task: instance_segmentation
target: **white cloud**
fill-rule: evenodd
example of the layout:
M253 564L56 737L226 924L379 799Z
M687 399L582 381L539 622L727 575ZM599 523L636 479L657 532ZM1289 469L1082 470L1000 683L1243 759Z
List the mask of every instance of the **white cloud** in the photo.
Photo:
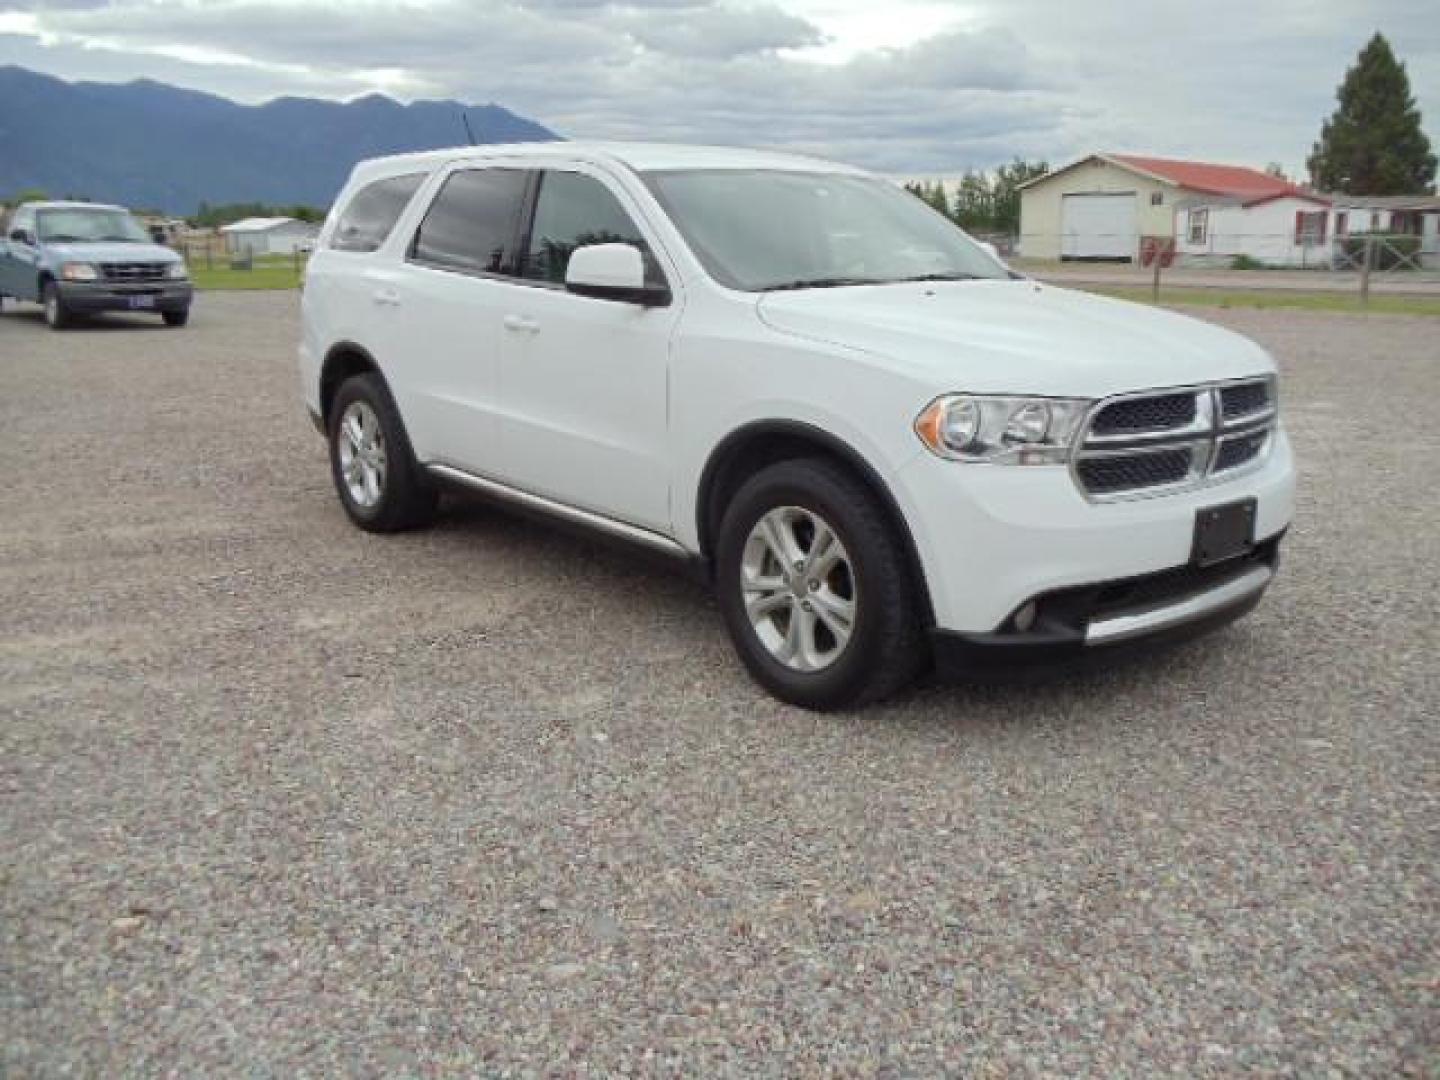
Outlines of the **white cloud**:
M1440 119L1440 28L1431 0L1296 0L1133 3L1127 0L895 0L676 0L140 0L0 3L0 59L72 77L163 79L253 101L284 93L348 97L377 88L399 96L495 101L574 137L633 137L788 146L902 173L944 173L1021 156L1059 160L1093 148L1132 149L1298 167L1333 102L1333 89L1365 39L1378 25L1405 60L1432 133Z

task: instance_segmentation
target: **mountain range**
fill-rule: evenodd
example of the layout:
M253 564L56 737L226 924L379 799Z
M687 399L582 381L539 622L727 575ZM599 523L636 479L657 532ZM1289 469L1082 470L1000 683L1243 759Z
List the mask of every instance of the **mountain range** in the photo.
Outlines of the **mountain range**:
M554 140L559 137L543 126L494 104L468 107L454 101L419 101L407 105L377 94L346 102L285 96L260 105L242 105L222 97L143 79L123 84L67 81L14 66L0 66L0 199L25 189L42 189L53 197L77 197L181 214L193 213L201 203L255 202L328 206L356 161L373 156L464 144L464 113L477 143Z

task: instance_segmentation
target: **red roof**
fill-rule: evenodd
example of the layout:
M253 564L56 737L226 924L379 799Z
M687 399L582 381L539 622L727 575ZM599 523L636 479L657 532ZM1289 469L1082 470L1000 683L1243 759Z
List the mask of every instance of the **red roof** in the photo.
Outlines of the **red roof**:
M1165 179L1190 190L1237 199L1247 205L1290 196L1328 205L1328 201L1282 178L1250 168L1201 162L1122 154L1103 155L1145 173Z

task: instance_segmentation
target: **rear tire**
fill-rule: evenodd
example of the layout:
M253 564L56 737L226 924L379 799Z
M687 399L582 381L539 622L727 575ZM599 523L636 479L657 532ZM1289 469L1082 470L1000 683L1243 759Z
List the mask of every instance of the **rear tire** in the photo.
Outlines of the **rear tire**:
M808 458L780 462L755 474L737 492L724 512L716 550L718 602L735 648L754 679L777 698L798 706L823 711L857 706L883 699L913 680L928 659L915 585L901 538L872 492L841 465L824 458Z
M374 372L349 377L340 387L332 404L329 422L329 441L332 477L345 512L359 528L372 532L392 532L426 525L434 519L439 496L417 464L397 408L382 378Z
M167 311L162 313L162 317L166 326L171 327L183 327L188 323L189 308L178 311Z
M53 330L63 330L73 325L73 317L67 308L57 286L54 281L47 281L44 286L42 294L42 302L46 324Z

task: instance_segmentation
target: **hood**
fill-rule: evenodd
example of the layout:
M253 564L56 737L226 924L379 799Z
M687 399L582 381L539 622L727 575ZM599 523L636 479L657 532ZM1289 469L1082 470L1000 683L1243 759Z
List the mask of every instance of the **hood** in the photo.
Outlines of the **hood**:
M91 262L151 262L168 263L181 261L180 254L166 247L151 243L123 242L64 242L44 244L44 251L54 258L66 261Z
M1257 345L1234 332L1162 309L1053 287L1026 280L860 286L765 293L756 305L760 318L776 331L878 354L909 375L932 384L936 392L1024 393L1095 398L1132 390L1224 380L1273 372L1273 360Z

